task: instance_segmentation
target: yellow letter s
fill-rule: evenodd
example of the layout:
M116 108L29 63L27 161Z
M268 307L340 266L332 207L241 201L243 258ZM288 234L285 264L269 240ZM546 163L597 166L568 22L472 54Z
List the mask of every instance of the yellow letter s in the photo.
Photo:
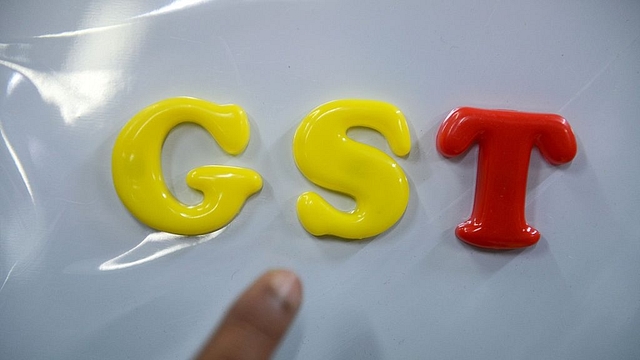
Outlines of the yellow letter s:
M299 219L305 229L314 235L333 235L348 239L362 239L380 234L397 222L403 214L408 203L409 189L406 177L400 166L390 157L374 147L351 140L346 134L349 128L364 127L371 128L381 133L387 140L393 153L399 156L403 156L409 153L411 144L409 130L403 114L393 105L379 101L363 100L337 100L320 106L305 117L295 133L293 144L293 154L298 167L305 177L321 187L351 196L356 200L356 206L353 211L345 212L336 209L316 193L307 191L298 198L297 207Z

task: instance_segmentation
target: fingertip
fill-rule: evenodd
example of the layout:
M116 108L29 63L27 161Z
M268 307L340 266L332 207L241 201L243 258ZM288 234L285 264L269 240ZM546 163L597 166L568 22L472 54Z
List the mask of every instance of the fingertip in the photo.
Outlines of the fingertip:
M298 276L292 271L284 269L279 269L277 270L272 270L265 274L264 281L267 281L272 292L273 300L277 302L285 311L297 311L302 301L302 285Z
M198 359L218 359L222 358L245 359L269 359L286 333L297 313L302 301L302 284L298 276L293 271L282 269L268 271L255 281L233 304L222 321L218 329L200 354Z

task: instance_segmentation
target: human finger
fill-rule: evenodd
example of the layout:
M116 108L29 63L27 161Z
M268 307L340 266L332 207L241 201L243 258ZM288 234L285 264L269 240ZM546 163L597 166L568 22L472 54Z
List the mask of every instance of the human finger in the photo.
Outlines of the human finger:
M215 333L198 356L199 360L220 359L269 359L286 332L298 311L302 298L302 286L300 280L293 272L286 270L273 270L264 274L253 283L236 301L228 311Z

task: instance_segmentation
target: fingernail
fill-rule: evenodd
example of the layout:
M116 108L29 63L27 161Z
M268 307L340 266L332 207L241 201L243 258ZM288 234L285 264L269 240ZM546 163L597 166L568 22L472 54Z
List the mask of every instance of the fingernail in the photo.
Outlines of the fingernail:
M274 272L270 280L270 285L274 292L276 299L280 306L287 308L297 308L301 300L301 296L298 277L292 272L284 270L279 270Z

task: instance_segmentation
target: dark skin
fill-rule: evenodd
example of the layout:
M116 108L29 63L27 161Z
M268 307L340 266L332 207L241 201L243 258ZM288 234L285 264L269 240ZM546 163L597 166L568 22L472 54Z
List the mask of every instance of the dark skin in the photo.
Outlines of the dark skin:
M197 357L199 360L222 359L229 360L270 359L296 315L300 306L302 298L302 286L300 280L293 272L286 270L271 270L264 274L245 290L230 308L217 329Z

